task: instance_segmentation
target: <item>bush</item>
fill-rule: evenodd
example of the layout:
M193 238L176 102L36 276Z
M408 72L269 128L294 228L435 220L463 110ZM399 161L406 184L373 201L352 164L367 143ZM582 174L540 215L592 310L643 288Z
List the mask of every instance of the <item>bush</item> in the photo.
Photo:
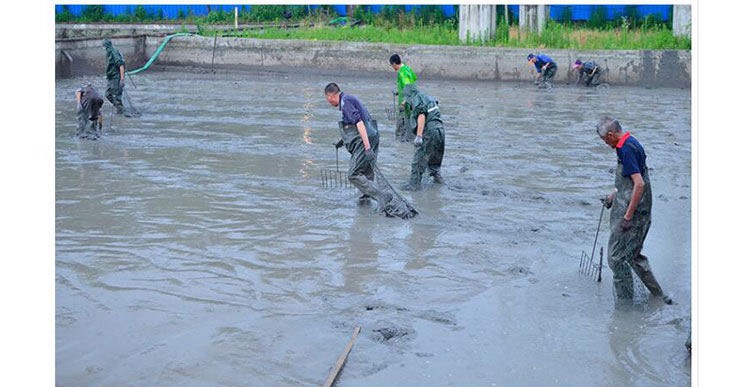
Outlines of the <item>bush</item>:
M55 18L55 22L70 22L74 20L75 18L70 10L68 5L62 5L62 12L58 13L56 13Z
M87 22L99 22L104 20L105 13L104 12L104 5L87 5L83 10L81 15L82 21Z
M148 16L147 12L144 6L142 5L137 5L134 12L135 20L142 21L143 21L147 20Z
M595 29L605 29L608 25L606 12L606 8L600 5L598 6L594 6L591 14L589 19L587 23L588 27Z

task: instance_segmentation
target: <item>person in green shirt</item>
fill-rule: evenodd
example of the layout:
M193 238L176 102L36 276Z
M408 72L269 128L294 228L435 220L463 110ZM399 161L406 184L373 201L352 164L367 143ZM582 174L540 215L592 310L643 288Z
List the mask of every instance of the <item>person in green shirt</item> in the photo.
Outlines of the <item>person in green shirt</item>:
M414 136L412 132L406 128L406 117L411 116L407 106L404 106L403 90L406 85L411 84L415 84L417 77L416 75L410 67L402 62L401 57L397 54L392 54L389 60L390 65L397 73L398 113L396 120L396 129L395 131L396 139L403 142L408 142L413 140Z

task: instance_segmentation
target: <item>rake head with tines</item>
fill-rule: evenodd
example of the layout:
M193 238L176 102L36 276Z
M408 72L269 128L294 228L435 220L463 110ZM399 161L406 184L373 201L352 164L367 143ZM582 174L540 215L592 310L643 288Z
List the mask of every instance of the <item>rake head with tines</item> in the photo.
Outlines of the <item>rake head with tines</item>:
M603 201L596 233L591 255L587 255L585 251L582 252L579 264L579 271L580 273L597 279L597 282L601 282L601 274L603 259L603 247L601 248L598 266L594 261L594 255L604 210L606 205Z
M385 112L386 114L387 120L391 122L395 122L397 118L398 111L396 105L396 96L398 95L397 91L393 91L393 107L392 109L388 108L385 108Z
M393 110L389 108L385 108L385 112L387 120L391 122L395 121L396 119L396 115L397 113Z
M349 181L347 173L343 171L327 169L323 169L320 171L322 186L325 188L351 188L352 186Z
M321 169L320 173L322 186L325 188L349 188L353 187L348 178L347 172L340 170L339 166L338 147L336 147L336 169ZM336 145L334 142L334 146Z
M584 250L582 252L579 264L579 273L594 278L597 282L601 282L601 277L603 261L603 246L600 249L600 255L598 264L594 261L593 257L588 255Z

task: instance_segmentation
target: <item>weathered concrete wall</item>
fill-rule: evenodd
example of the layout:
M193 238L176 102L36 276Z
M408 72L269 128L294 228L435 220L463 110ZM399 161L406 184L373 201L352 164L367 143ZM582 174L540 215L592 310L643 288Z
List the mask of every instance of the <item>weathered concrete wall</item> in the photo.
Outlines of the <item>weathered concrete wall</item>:
M76 39L56 41L55 47L56 69L56 78L62 78L99 73L104 74L106 65L105 49L102 45L102 38L94 39ZM140 66L146 62L156 47L149 47L148 52L146 45L147 40L145 36L134 36L132 37L113 37L109 38L122 54L126 61L126 69L129 70Z
M479 47L407 45L376 43L250 39L244 38L217 38L214 53L214 38L192 36L174 38L159 57L158 64L209 67L213 64L218 68L255 68L295 67L389 73L388 58L393 53L399 53L421 78L435 78L507 81L529 81L533 79L532 68L526 61L527 54L538 50ZM543 52L557 61L559 69L555 79L559 83L572 82L576 77L569 66L577 59L596 60L603 70L603 81L615 85L627 85L657 87L691 87L691 51L687 50L617 50L584 51L566 50L544 50ZM101 36L91 39L61 39L56 42L57 77L80 75L86 73L104 73L104 51L101 45ZM162 37L133 36L111 39L126 58L128 70L142 66L163 41ZM69 56L73 64L65 64Z

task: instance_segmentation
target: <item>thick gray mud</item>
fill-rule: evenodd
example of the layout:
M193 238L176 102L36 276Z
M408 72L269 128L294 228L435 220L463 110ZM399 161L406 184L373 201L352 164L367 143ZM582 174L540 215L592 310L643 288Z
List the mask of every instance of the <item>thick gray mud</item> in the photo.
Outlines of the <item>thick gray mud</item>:
M105 134L98 142L74 139L76 87L88 79L104 92L103 78L57 80L56 85L56 260L56 381L58 385L321 385L358 324L363 328L336 383L342 386L375 385L591 385L681 386L691 384L690 358L684 347L691 320L691 103L689 90L616 87L588 89L562 85L550 90L537 90L532 84L419 80L422 89L438 98L446 127L445 186L426 183L423 191L401 193L420 211L417 217L406 221L373 214L374 204L359 205L354 189L321 187L320 169L335 169L338 112L323 99L323 87L332 80L362 100L381 125L379 167L396 188L408 179L413 146L394 141L394 126L385 113L392 108L393 77L294 72L209 73L174 69L141 73L125 89L142 116L134 119L111 114L111 105L105 102ZM581 251L591 252L600 210L599 198L613 189L616 154L597 137L593 126L604 113L618 119L646 148L654 196L653 223L644 248L658 280L677 305L667 306L656 300L629 308L614 308L610 270L605 266L601 284L578 273ZM598 245L606 246L608 215L605 211ZM348 160L343 149L339 155L343 169Z

